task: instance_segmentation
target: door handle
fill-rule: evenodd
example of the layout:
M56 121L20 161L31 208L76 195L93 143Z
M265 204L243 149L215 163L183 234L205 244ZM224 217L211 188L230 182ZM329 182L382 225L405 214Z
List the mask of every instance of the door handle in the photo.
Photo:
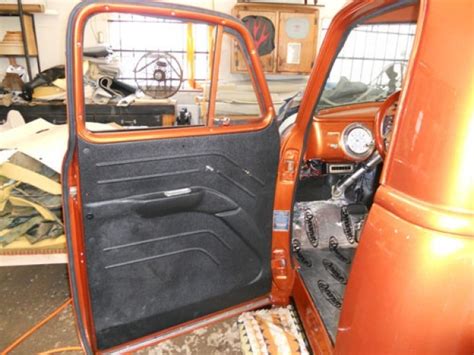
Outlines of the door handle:
M202 190L191 191L191 189L182 189L176 190L166 191L162 197L146 200L139 201L135 206L135 210L142 218L152 218L167 215L186 210L190 210L197 206L202 199L204 194Z
M167 197L171 197L185 195L190 193L193 191L189 188L185 188L181 189L165 191L164 194Z

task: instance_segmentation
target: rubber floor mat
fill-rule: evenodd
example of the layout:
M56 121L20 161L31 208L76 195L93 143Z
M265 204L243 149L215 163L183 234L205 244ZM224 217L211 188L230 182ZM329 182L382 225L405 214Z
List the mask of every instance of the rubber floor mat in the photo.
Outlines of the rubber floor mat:
M304 339L304 334L294 309L291 305L284 308L276 308L265 310L260 310L241 314L238 319L242 348L242 352L247 355L281 355L300 354L304 355L309 354L308 347Z

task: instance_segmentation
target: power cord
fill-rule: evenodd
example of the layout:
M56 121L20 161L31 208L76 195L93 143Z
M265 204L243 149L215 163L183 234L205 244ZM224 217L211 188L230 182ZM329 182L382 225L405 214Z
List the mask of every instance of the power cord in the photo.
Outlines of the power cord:
M66 307L72 303L72 299L68 298L66 301L41 321L37 323L31 328L19 337L0 353L1 355L5 355L9 353L15 349L29 337L53 318L66 308ZM73 351L82 351L83 349L78 346L70 346L56 349L52 349L44 352L40 352L39 354L52 354L60 352Z

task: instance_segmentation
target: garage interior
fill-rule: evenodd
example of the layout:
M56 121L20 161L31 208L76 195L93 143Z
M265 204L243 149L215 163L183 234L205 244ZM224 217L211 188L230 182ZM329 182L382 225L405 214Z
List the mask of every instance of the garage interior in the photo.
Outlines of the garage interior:
M66 35L68 18L78 0L8 0L0 2L0 296L3 302L0 312L0 348L12 354L51 353L83 353L77 333L72 307L67 265L68 261L62 202L61 170L68 143L68 109L66 105L70 88L66 87ZM213 57L218 31L217 26L123 13L108 12L92 16L85 25L82 62L85 129L95 134L113 134L117 131L140 132L145 129L195 128L205 126L207 117L213 115L215 125L237 125L261 118L262 110L246 58L234 33L223 32L220 62L216 70ZM235 16L243 22L254 38L276 113L285 117L294 117L325 34L333 17L346 4L346 0L288 0L276 1L199 0L191 2L194 6ZM347 233L340 224L340 206L327 208L311 201L332 198L329 187L316 178L324 168L336 173L350 174L359 167L354 164L319 165L315 162L307 164L301 173L310 177L299 185L293 227L295 235L292 248L302 267L302 274L312 278L342 261L315 251L318 243L303 236L308 210L338 226L323 232L334 239L319 242L339 245L345 257L351 259L355 252L354 240L344 244ZM364 52L348 47L337 66L338 75L330 81L333 92L323 97L324 108L334 106L341 91L359 89L356 85L379 80L387 71L387 63L399 62L402 73L407 63L416 26L389 25L384 31L398 44L393 54L384 43L383 33L369 26L358 34L359 47L368 47ZM245 319L235 316L137 351L143 354L232 354L253 353L246 346L242 330ZM143 224L142 229L135 227L133 218L129 223L107 220L107 211L92 195L86 202L90 208L87 219L101 218L121 228L116 237L122 244L111 246L98 242L95 265L102 268L102 260L111 260L105 268L123 268L126 262L110 254L131 246L128 236L141 230L151 234L155 226ZM85 146L83 160L90 159L106 177L90 188L109 202L113 193L120 195L122 188L113 174L114 162L103 162L115 154L113 150L96 152L86 157L92 146ZM334 342L340 311L316 297L315 302ZM290 306L281 311L294 329L301 354L310 353L296 311ZM316 293L332 287L343 295L346 280L335 282L329 277L309 286ZM359 209L344 210L346 223L361 226L368 210L359 204ZM103 348L116 346L118 341L112 330L103 325ZM108 291L107 278L92 277L96 284L102 283L103 295ZM153 176L146 162L140 162L137 169L147 176ZM145 195L146 189L132 184L135 196ZM378 92L368 92L365 85L360 91L377 101ZM135 158L140 147L130 147L130 162ZM113 318L113 313L97 311L103 319ZM251 195L235 177L234 186ZM216 72L219 78L218 85L211 85L211 78ZM193 149L183 145L183 152L192 157ZM182 164L192 171L194 164L183 159ZM174 0L168 2L189 5L190 1ZM363 181L371 184L378 171ZM383 34L375 41L370 36L378 31ZM372 72L365 71L362 62L369 63ZM93 301L103 305L109 302L106 298ZM170 234L178 221L170 220ZM212 95L216 96L215 107L209 105ZM159 69L150 72L150 64L157 64ZM264 309L257 317L269 317ZM99 231L106 225L88 227ZM350 260L341 263L348 268ZM282 125L280 134L289 126ZM312 262L321 266L311 268Z

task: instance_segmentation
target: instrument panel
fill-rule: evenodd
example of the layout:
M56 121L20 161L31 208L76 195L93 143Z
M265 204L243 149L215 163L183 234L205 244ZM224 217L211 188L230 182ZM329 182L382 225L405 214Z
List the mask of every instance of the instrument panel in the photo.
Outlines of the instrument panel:
M318 159L323 161L332 163L362 161L369 157L374 150L374 126L375 116L381 103L370 103L339 107L323 110L313 119L313 123L307 145L306 159Z

